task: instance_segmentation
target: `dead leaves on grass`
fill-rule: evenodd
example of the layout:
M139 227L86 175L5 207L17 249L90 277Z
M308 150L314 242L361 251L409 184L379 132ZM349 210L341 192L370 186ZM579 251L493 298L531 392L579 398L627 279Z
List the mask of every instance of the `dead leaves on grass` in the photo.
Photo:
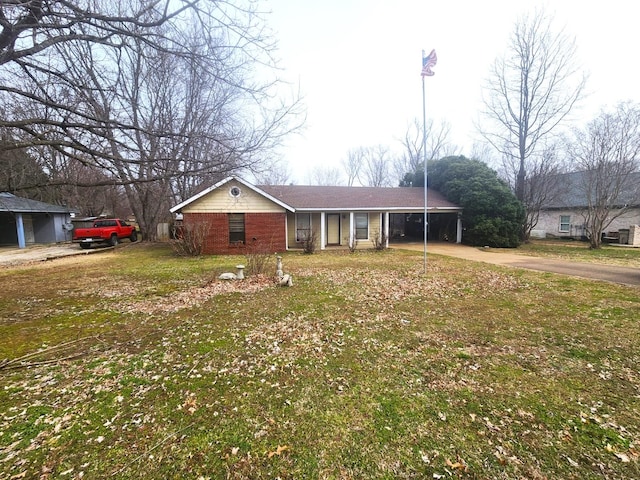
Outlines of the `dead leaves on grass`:
M6 384L11 391L16 387L23 402L11 415L35 405L35 399L54 406L55 410L44 414L38 424L45 432L31 439L30 448L53 448L67 429L81 425L88 449L115 445L122 448L126 439L132 437L142 444L124 469L141 460L177 436L162 425L167 419L162 417L150 394L162 392L171 398L172 414L196 422L207 408L212 418L227 416L243 417L242 408L209 399L190 384L205 380L227 384L226 391L241 404L251 394L276 399L285 405L300 408L304 394L295 388L302 369L321 372L316 378L333 393L345 399L357 385L347 369L329 372L322 370L327 363L347 352L364 352L383 369L379 375L407 375L406 394L418 396L434 390L444 391L460 389L491 394L495 386L473 377L483 373L486 368L522 355L530 355L533 362L544 363L546 352L534 346L525 351L525 347L467 345L456 353L444 334L421 331L413 318L408 321L394 311L395 305L406 300L498 295L525 287L520 281L506 273L476 271L479 281L459 280L454 277L427 278L416 272L347 269L339 271L322 270L318 284L328 294L343 298L351 307L348 315L322 309L312 302L308 310L277 312L274 318L250 320L230 328L224 340L229 355L223 357L193 351L193 344L209 348L208 341L217 337L216 327L203 321L186 319L183 325L171 329L155 350L139 352L133 355L115 351L69 368L41 367L30 369L31 379ZM131 301L120 298L123 311L150 313L172 312L201 305L216 295L233 292L249 293L270 287L271 280L216 283L200 287L189 287L174 295ZM532 412L516 407L513 411L484 413L471 419L477 423L478 435L488 440L487 458L515 469L523 463L509 446L510 435L525 425L541 425ZM247 437L263 444L255 458L292 460L292 448L269 440L273 431L264 425L252 424ZM475 473L463 457L449 452L449 459L443 455L431 465L441 476L462 476ZM17 463L28 453L17 436L11 451L0 450L0 460L16 466L12 473L22 475L24 464ZM393 330L415 330L416 344L410 348L380 333L382 328ZM91 423L91 398L105 398L113 414L97 423ZM618 445L607 445L607 452L620 463L637 462L637 454L633 445L625 451ZM402 370L427 355L436 368L413 377ZM458 420L455 415L445 411L436 411L445 429ZM6 431L21 419L0 418L0 431ZM226 446L218 454L242 455L240 448ZM566 436L551 431L547 441L567 442ZM71 473L76 475L83 471L79 460ZM171 392L169 384L181 384L180 389Z
M175 312L184 309L198 307L215 296L232 293L239 293L250 294L275 285L274 280L264 275L255 275L240 281L213 281L201 287L192 287L167 296L161 296L145 300L133 301L124 299L118 303L118 310L124 313L138 313L147 314Z
M278 446L275 451L271 451L267 453L268 458L271 458L275 456L279 456L284 452L291 450L289 446L285 445L281 446Z

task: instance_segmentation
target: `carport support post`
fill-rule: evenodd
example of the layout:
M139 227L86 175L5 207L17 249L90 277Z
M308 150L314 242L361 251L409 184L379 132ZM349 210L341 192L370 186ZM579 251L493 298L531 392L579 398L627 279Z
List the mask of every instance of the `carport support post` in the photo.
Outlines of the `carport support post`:
M460 244L462 240L462 217L461 213L458 213L457 216L456 240L456 243Z
M388 211L384 212L383 216L384 228L384 234L385 248L389 248L389 223L390 215Z
M17 213L16 216L16 226L17 230L18 244L19 248L26 248L26 243L25 238L23 218L21 213Z
M350 248L354 248L354 232L355 228L354 223L354 212L352 211L350 212L349 213L349 246Z

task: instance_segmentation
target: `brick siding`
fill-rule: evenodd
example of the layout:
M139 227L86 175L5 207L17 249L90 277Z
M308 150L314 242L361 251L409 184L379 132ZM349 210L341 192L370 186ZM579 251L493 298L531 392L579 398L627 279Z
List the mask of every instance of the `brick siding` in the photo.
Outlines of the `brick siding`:
M237 254L278 252L286 250L285 227L286 213L245 213L245 244L229 244L229 230L228 213L185 213L183 221L185 226L200 224L208 224L208 230L204 243L203 254Z

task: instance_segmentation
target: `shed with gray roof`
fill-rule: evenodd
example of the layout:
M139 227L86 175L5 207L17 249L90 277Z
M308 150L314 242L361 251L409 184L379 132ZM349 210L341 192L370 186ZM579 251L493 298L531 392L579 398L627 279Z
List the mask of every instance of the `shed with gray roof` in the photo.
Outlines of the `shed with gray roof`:
M30 244L44 244L62 242L71 240L70 209L65 206L55 205L17 196L7 192L0 192L0 245L15 246L23 248Z

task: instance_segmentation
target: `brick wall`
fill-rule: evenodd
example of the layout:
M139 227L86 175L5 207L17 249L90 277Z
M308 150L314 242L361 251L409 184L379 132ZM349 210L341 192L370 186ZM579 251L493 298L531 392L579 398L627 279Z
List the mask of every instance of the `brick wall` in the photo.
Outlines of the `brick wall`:
M204 242L203 254L245 254L254 252L261 253L284 251L286 247L285 232L286 213L245 213L245 244L238 244L230 245L229 240L229 232L228 213L185 213L183 222L185 226L200 224L208 224L207 233Z

